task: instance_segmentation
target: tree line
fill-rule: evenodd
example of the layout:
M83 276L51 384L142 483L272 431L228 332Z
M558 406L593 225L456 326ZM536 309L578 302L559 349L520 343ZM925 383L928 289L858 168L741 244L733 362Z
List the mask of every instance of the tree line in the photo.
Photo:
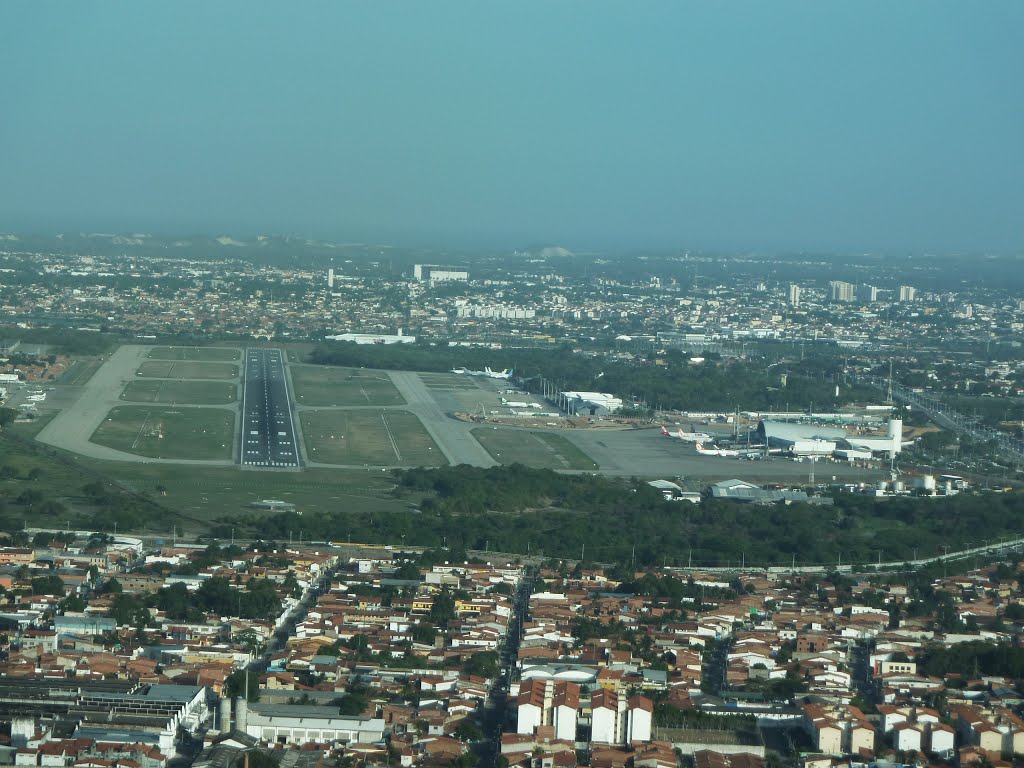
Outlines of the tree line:
M1024 524L1024 496L1013 494L960 495L946 499L916 498L883 499L843 492L835 495L833 507L800 504L763 506L706 498L698 504L668 501L646 482L595 476L565 476L552 471L515 465L483 469L463 465L432 470L395 470L396 496L411 502L408 510L387 514L346 511L299 515L293 512L248 519L263 536L281 539L300 529L310 539L344 539L349 536L368 543L393 544L404 539L409 545L470 550L491 550L634 565L737 565L740 561L760 565L809 564L890 561L940 554L945 546L1018 534Z
M556 349L522 348L496 350L435 345L428 343L384 345L359 345L349 341L317 346L309 357L312 363L340 366L443 372L462 367L472 370L514 368L516 376L533 392L540 392L542 377L562 390L601 390L660 409L732 411L735 407L768 411L827 407L876 398L877 393L870 388L840 383L838 358L794 363L791 372L784 363L772 365L762 359L719 359L709 355L702 364L691 364L689 356L675 349L637 359L623 360L602 353L578 354L569 345Z

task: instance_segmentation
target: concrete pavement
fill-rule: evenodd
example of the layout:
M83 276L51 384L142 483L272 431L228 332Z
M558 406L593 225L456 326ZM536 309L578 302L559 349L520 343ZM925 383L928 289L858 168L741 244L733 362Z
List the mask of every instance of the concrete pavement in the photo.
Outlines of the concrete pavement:
M90 438L112 408L127 404L119 398L127 383L136 379L136 371L147 358L150 347L138 345L124 345L117 349L100 367L88 382L82 386L80 397L60 412L36 436L39 441L86 457L112 461L140 462L216 466L228 466L235 463L231 460L197 460L148 458L91 443ZM203 406L230 410L236 414L239 407L235 406ZM176 404L175 408L199 407Z

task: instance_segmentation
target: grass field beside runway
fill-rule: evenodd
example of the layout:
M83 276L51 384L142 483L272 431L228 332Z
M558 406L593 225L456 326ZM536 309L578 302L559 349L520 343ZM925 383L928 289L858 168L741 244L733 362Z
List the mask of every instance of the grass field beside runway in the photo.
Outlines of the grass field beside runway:
M502 464L519 463L529 467L574 470L598 470L598 466L592 459L562 436L554 433L484 427L480 427L471 431L473 435L495 460Z
M236 466L195 466L184 471L180 465L150 463L122 464L91 459L81 462L89 468L116 475L120 484L136 492L149 494L161 504L199 521L194 527L196 532L205 532L207 525L223 520L232 521L237 518L262 517L280 513L252 508L251 503L265 499L280 499L296 505L297 510L306 514L344 512L351 513L385 513L406 510L411 502L390 497L395 481L389 470L307 468L301 472L268 472L244 470ZM240 526L237 532L239 536L259 535L259 530ZM182 520L177 520L180 534Z
M309 406L381 406L404 405L405 401L386 372L374 370L343 368L324 366L292 366L290 370L294 389L293 396L297 404Z
M131 402L156 403L176 403L198 405L224 405L234 403L237 399L237 385L233 383L212 381L183 381L171 379L156 379L140 380L129 381L119 399Z
M240 359L240 350L232 348L216 347L154 347L147 356L149 359L156 360L185 361L203 361L226 362L236 361Z
M149 360L142 363L137 372L138 376L145 378L204 379L223 380L234 379L238 378L239 366L235 364L218 362L173 361Z
M113 408L89 440L93 443L140 456L171 459L227 460L231 458L235 423L234 414L227 410L186 408L180 409L139 406L122 406Z
M360 410L317 410L300 412L300 418L307 459L312 462L345 465L397 466L439 466L448 463L443 454L426 431L418 417L407 411Z

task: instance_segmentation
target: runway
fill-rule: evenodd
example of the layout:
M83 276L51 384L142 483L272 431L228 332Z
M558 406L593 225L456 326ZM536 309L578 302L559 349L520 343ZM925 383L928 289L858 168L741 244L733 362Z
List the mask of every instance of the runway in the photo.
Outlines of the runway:
M244 377L239 464L251 468L298 468L300 463L283 353L280 349L256 349L245 350L243 372Z
M230 406L191 406L177 404L178 408L211 407L243 410L232 461L161 459L138 456L91 443L89 439L111 409L125 403L118 398L126 383L135 379L138 366L147 360L149 346L125 345L114 352L85 386L57 386L52 398L65 406L36 437L42 442L92 458L129 462L189 464L213 466L236 463L248 469L297 469L301 467L344 467L308 461L300 444L299 424L293 414L308 407L293 406L286 364L281 350L246 349L243 358L244 389L242 403ZM599 465L599 475L680 478L695 482L713 482L736 477L756 482L808 482L811 462L795 462L779 457L758 461L698 456L691 445L661 438L656 429L601 430L559 429L556 433L572 442ZM407 402L401 406L365 406L371 408L408 410L416 415L450 463L489 467L497 464L470 432L477 425L454 420L448 412L467 409L451 392L429 389L416 372L388 371L388 375ZM888 478L888 472L851 466L845 462L819 461L814 464L815 482L871 482ZM498 384L479 393L473 391L470 401L498 395Z

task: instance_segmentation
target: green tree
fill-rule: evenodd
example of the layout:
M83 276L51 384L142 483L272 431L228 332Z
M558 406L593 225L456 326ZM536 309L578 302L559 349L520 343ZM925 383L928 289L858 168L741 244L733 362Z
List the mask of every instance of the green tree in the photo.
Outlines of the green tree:
M17 503L18 503L24 506L31 506L43 501L44 497L43 493L41 491L34 489L25 489L17 496Z
M149 612L140 598L132 594L120 592L114 595L108 615L116 621L119 626L138 626L148 624Z
M363 693L350 691L341 700L339 707L339 714L347 716L355 716L360 714L368 708L369 701Z
M477 742L482 740L484 736L483 732L478 724L470 718L468 717L462 719L453 732L455 737L464 742Z
M447 627L448 622L456 617L455 600L446 585L434 596L429 615L431 623L440 627Z
M406 561L394 572L394 578L404 580L419 580L421 575L418 567L415 563Z
M86 604L82 598L76 594L71 594L60 603L61 612L80 612L85 610Z
M54 574L47 575L33 578L31 582L32 590L34 594L43 595L64 595L65 591L64 581Z
M0 408L0 430L12 423L16 420L17 413L15 410L7 408Z
M428 623L420 622L412 626L411 632L412 638L414 642L422 644L432 645L435 641L437 633L435 628Z
M497 651L481 651L483 652L474 653L465 664L463 668L467 674L488 678L496 677L499 671L499 657Z
M232 699L237 697L244 696L246 692L246 683L248 679L248 702L259 702L259 677L257 673L243 670L235 670L225 679L224 688L224 695Z

